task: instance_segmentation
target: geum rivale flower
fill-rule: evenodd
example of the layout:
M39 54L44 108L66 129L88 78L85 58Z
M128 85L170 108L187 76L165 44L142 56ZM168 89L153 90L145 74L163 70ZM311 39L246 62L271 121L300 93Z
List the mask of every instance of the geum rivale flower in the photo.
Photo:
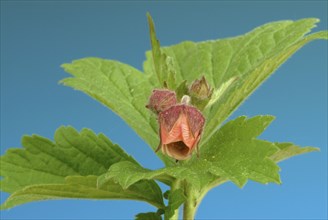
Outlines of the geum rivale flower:
M198 149L198 144L200 140L203 129L205 123L205 119L200 111L196 108L190 105L189 106L190 97L185 95L182 99L181 103L177 103L176 92L166 89L154 89L149 99L149 103L145 106L158 115L160 143L156 151L156 152L161 149L163 153L177 160L183 160L187 159L191 156L194 149Z
M205 123L205 119L200 111L196 108L185 103L175 105L159 113L158 118L160 129L160 142L159 146L157 150L161 149L163 153L177 160L183 160L187 159L191 156L194 149L196 148L198 153L198 144L200 140L203 129Z

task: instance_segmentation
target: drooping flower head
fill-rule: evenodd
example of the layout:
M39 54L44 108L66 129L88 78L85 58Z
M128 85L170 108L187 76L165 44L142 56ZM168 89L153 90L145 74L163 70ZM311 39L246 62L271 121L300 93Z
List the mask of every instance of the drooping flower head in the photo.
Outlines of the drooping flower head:
M192 154L193 150L198 148L198 144L200 140L203 129L205 123L205 119L200 111L194 107L184 103L182 104L175 105L159 113L159 118L158 118L160 129L160 143L158 149L162 149L163 153L178 160L184 160L189 158Z
M189 105L190 97L186 95L182 96L181 103L177 103L177 97L175 92L167 89L154 89L149 99L149 103L145 106L158 115L160 143L156 151L161 149L163 153L177 160L184 160L189 158L192 154L194 149L198 149L198 144L200 140L205 122L205 118L202 114L196 107Z

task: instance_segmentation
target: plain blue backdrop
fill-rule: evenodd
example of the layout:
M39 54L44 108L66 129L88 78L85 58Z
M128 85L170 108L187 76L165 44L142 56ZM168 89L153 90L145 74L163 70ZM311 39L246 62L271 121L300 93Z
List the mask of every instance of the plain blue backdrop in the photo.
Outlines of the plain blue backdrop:
M117 116L108 109L84 94L58 84L59 80L68 76L59 66L75 59L92 56L118 60L141 69L145 51L150 48L146 18L147 10L152 14L162 45L171 45L186 40L199 41L230 37L242 34L258 26L271 21L312 17L320 18L321 22L315 30L327 29L327 1L272 1L268 2L252 1L185 1L177 2L171 1L141 2L127 1L123 2L113 1L1 1L1 155L10 147L20 147L20 139L22 135L35 133L52 139L55 129L62 125L71 125L78 129L85 127L91 128L96 132L102 132L132 155L146 167L151 169L160 168L162 164L149 147ZM263 185L250 181L242 190L230 182L212 190L203 201L197 214L197 219L327 219L327 42L322 40L309 43L290 59L235 112L231 118L241 115L273 114L277 118L261 137L273 141L290 141L302 146L318 146L322 151L296 157L281 163L281 170L282 185ZM29 203L0 213L2 219L132 219L135 214L155 210L152 206L141 202L129 201L62 200ZM1 193L1 203L7 198L9 194Z

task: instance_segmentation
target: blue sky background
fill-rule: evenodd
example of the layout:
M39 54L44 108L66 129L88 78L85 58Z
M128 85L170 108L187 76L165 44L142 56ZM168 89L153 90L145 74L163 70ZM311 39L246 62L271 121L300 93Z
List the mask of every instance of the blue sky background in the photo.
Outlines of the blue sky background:
M150 48L146 18L146 11L151 12L157 28L157 33L162 45L170 45L186 40L198 41L230 37L242 34L258 26L271 21L312 17L320 18L321 22L315 30L327 29L327 1L205 1L157 2L75 1L1 1L1 155L10 147L20 147L21 136L27 134L38 134L52 139L55 129L62 125L71 125L79 130L84 127L106 134L109 138L123 147L147 168L153 169L162 167L162 163L138 136L118 117L109 110L84 94L58 84L59 79L69 76L59 67L63 63L85 57L93 56L123 61L141 70L145 50ZM277 117L271 126L263 133L262 138L273 141L290 141L303 146L313 146L320 147L322 151L293 158L280 163L283 185L262 185L250 181L242 190L231 183L227 183L211 191L203 201L197 214L197 219L327 219L327 42L322 40L310 43L300 50L289 60L234 113L231 118L243 115L271 114ZM155 210L149 205L141 202L124 201L62 200L30 203L0 213L3 219L132 219L135 214ZM1 193L1 203L7 198L9 194Z

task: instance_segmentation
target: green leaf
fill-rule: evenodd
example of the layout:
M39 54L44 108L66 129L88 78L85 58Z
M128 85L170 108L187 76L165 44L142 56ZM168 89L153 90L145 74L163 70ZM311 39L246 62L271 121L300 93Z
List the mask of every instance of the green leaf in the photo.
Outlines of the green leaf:
M279 149L280 150L270 156L270 160L271 159L276 162L279 162L294 156L310 152L319 151L321 150L319 148L311 147L302 147L302 148L293 144L294 143L275 143L275 144Z
M130 161L131 163L138 164L135 160L124 152L118 145L114 144L102 134L97 135L88 129L83 129L79 134L73 127L60 127L55 133L54 142L40 136L35 135L31 136L24 136L22 140L23 149L9 149L5 155L1 156L1 176L5 177L1 181L1 191L14 192L29 185L55 183L63 183L66 176L77 175L99 175L106 172L111 165L120 161Z
M157 76L158 84L162 87L167 87L174 90L176 88L175 81L175 71L174 62L172 58L167 56L162 50L161 52L160 43L156 36L154 23L149 13L147 13L147 16L149 25L150 35L152 50L152 55L151 59L153 60L154 68L154 72L155 72Z
M225 93L238 79L237 77L232 77L227 81L221 84L221 86L217 89L214 92L206 107L207 108L208 108L215 103L221 98L222 98Z
M152 170L141 167L132 163L128 161L122 161L111 166L107 173L103 174L98 178L98 182L99 186L100 186L108 181L112 180L116 181L125 189L129 187L139 181L144 179L149 180L153 179L158 180L167 184L167 185L171 185L175 178L182 178L191 176L191 172L184 167L168 167L157 170Z
M218 145L222 151L226 152L214 155L216 156L212 156L211 161L212 163L209 171L218 176L228 178L240 187L243 187L246 183L248 178L258 182L263 183L267 183L271 182L280 183L279 171L279 167L271 160L267 158L270 154L275 148L274 144L264 141L256 140L251 141L238 141L227 143L224 145Z
M161 214L160 216L158 213L153 212L149 212L147 213L140 213L135 216L135 220L162 220Z
M71 127L61 127L55 132L54 142L42 137L36 135L30 136L25 136L22 141L23 149L10 149L2 156L0 161L1 169L1 176L4 177L1 181L1 190L6 192L13 193L4 207L8 207L30 201L52 198L57 196L62 197L69 197L76 198L74 186L80 182L71 182L70 178L66 181L68 176L98 176L106 172L110 166L121 161L127 161L137 166L140 166L133 158L125 153L118 145L114 144L102 134L97 135L88 129L83 129L80 133ZM154 204L159 204L162 199L162 193L157 184L153 181L143 181L126 189L117 190L118 184L113 184L116 188L110 193L117 192L117 196L125 190L128 190L126 194L132 193L133 199L140 199L144 201L148 195L147 202ZM91 180L82 178L73 180L81 180L81 184L84 186L86 181ZM37 195L38 190L42 191L43 194ZM124 193L121 197L128 197ZM135 190L138 195L133 195ZM96 188L96 180L93 187ZM109 180L104 186L111 182ZM68 190L67 192L63 194L64 190ZM57 189L59 194L55 194ZM52 193L47 196L47 192ZM143 198L139 196L145 194ZM59 191L63 188L63 192ZM93 197L96 199L100 197Z
M284 31L287 36L279 39L270 51L265 53L260 49L261 53L264 53L263 56L258 57L254 55L251 48L245 53L248 53L244 65L241 61L241 67L233 70L239 72L239 77L241 78L240 83L224 94L224 96L220 99L205 113L208 118L215 118L206 125L205 134L207 133L207 137L204 137L205 141L211 136L216 129L218 125L228 118L231 113L251 94L282 64L299 49L311 41L317 39L324 39L324 32L319 32L303 37L314 25L317 20L315 19L305 19L293 23L292 27L287 26ZM266 36L261 39L253 40L254 47L262 48L260 44L254 42L258 40L261 42L266 41ZM293 43L288 44L295 36L299 36L301 32L303 34L297 41L293 41ZM254 57L262 61L259 62L253 62ZM249 61L252 65L247 68L244 68ZM271 36L272 37L277 36L274 31Z
M228 118L233 111L284 62L294 53L303 46L309 42L316 39L327 39L327 31L319 32L309 35L307 35L319 20L312 18L295 21L282 21L269 23L259 27L246 34L232 38L222 39L213 41L195 42L188 41L175 45L163 48L161 49L175 61L176 75L176 83L179 84L186 80L189 84L203 74L214 90L214 94L209 106L204 111L207 121L203 138L203 144L211 137L221 123ZM150 52L146 52L147 59L144 64L144 70L148 75L152 75L153 65L151 59ZM231 79L238 79L236 82L231 84ZM226 88L223 92L222 88Z
M130 66L116 61L106 60L98 58L86 58L84 59L74 61L70 64L63 64L62 66L65 70L67 72L73 75L75 77L63 79L61 82L65 85L84 92L108 107L114 112L123 118L125 122L135 130L140 137L144 140L155 150L159 143L158 132L158 127L156 119L145 106L153 88L148 79L141 72ZM168 165L173 161L159 153L159 157Z
M270 116L258 116L248 119L243 116L231 121L230 121L214 134L208 142L202 146L204 149L201 157L205 162L209 163L209 171L217 176L224 177L229 179L241 187L245 185L248 178L261 183L267 183L271 182L280 183L279 168L269 157L278 150L275 144L265 141L256 139L257 136L260 135L271 122L274 117Z
M65 183L59 184L46 184L34 185L23 188L12 194L0 208L2 209L6 209L29 202L47 200L73 198L78 199L125 199L145 201L159 208L164 208L163 200L161 196L161 191L155 182L147 181L142 181L133 185L125 191L119 184L109 181L100 188L97 188L97 176L70 176L66 178Z
M177 99L180 100L181 100L184 95L188 93L188 88L187 81L184 81L178 85L175 91L177 96Z

